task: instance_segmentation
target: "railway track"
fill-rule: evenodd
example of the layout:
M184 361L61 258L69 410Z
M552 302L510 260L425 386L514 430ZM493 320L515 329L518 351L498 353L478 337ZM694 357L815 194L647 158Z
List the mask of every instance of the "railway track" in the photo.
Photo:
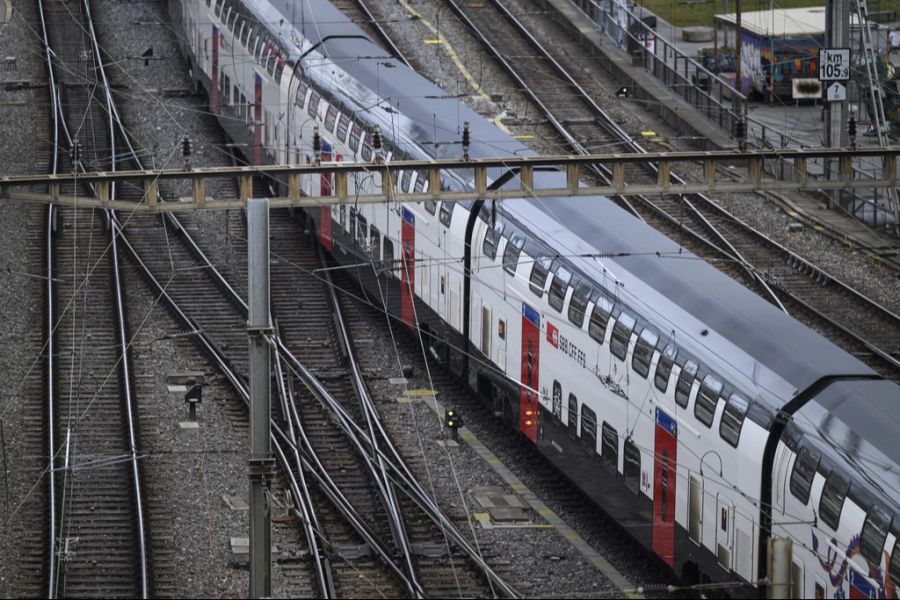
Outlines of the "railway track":
M365 0L335 0L334 5L347 15L350 19L364 30L369 35L373 42L379 45L386 50L393 56L409 66L409 62L378 20L374 16Z
M46 310L48 344L45 354L45 376L48 476L47 497L46 587L48 596L103 597L110 595L147 598L151 592L135 414L121 278L115 231L107 226L109 216L102 211L59 210L51 206L47 212L45 246ZM115 169L117 136L107 93L97 96L95 91L106 89L88 4L73 0L40 5L45 50L53 106L51 130L55 141L47 170L53 173L67 168L77 172L86 168ZM90 195L93 191L83 187L65 193ZM71 149L69 157L61 156L63 147Z
M719 266L778 306L816 328L887 376L896 379L900 376L900 316L877 303L730 214L711 199L701 194L667 196L659 201L635 196L634 204L641 216L649 223L701 256L726 261ZM488 0L483 3L448 3L473 33L511 76L536 99L537 105L565 139L577 141L576 150L585 146L614 145L635 152L646 152L601 109L587 92L592 83L573 60L581 53L574 41L559 38L560 49L551 54L543 42L529 32L529 26L521 16L528 12L522 3L497 0ZM656 172L646 172L644 178L656 180Z

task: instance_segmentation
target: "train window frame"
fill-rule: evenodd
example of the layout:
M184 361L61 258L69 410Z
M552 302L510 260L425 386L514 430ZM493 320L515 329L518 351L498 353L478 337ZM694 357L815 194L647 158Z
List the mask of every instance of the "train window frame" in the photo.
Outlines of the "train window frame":
M345 113L341 113L339 118L336 132L337 138L340 142L345 142L347 139L347 135L351 128L351 120L349 116Z
M364 139L360 149L360 157L363 162L371 162L374 155L374 150L372 146L373 136L372 132L367 132L364 137Z
M661 393L666 393L673 366L677 360L678 350L677 346L673 343L668 343L660 353L660 357L657 363L657 367L654 376L654 385Z
M380 260L381 248L381 234L377 227L374 224L369 227L369 252L374 261Z
M583 327L587 307L589 300L593 293L593 288L588 281L579 278L574 285L574 290L569 302L568 315L569 321L580 329Z
M568 399L567 428L568 432L573 439L577 436L578 428L578 420L579 410L577 397L574 394L570 393ZM554 384L558 383L554 379ZM562 394L561 388L559 393Z
M441 204L439 214L439 220L442 225L446 227L450 226L452 220L452 216L455 206L454 202L447 201L443 201Z
M399 182L399 187L401 192L406 192L411 182L412 172L411 170L404 170L401 175Z
M571 272L561 265L558 265L553 274L553 279L550 286L548 297L549 305L560 314L565 303L565 299L573 276Z
M358 153L361 139L363 133L363 129L361 125L357 123L352 123L350 129L350 136L348 140L348 146L354 155Z
M524 245L525 238L517 232L513 232L505 245L502 262L504 270L511 275L515 277L521 251Z
M836 470L832 470L826 478L825 482L821 491L818 508L820 520L836 532L840 524L840 519L845 501L849 491L850 484L850 480Z
M429 214L434 215L436 214L437 207L437 203L433 200L426 200L422 203L425 209Z
M586 403L582 403L580 410L579 429L578 427L579 437L584 445L591 450L596 451L597 432L597 418L596 414ZM588 441L590 438L590 444Z
M604 343L609 321L616 306L615 301L603 294L601 294L595 301L591 313L588 325L588 332L591 338L598 342L601 346Z
M384 266L384 272L388 275L395 276L395 264L394 245L392 240L385 234L383 241L382 248L383 255L382 258L382 263Z
M889 572L889 576L895 586L900 586L900 537L899 535L895 541L892 551Z
M659 341L659 334L650 326L644 328L639 335L632 354L632 369L642 377L646 379L649 375L650 368L652 361L654 352Z
M246 49L253 31L254 29L252 25L249 21L244 20L243 23L239 38L240 44Z
M712 374L707 374L702 381L695 400L694 411L694 415L696 419L710 429L715 417L715 413L724 387L724 383Z
M315 119L319 119L319 105L322 98L320 94L314 89L313 90L310 96L310 100L307 107L307 112L308 116Z
M532 268L529 277L529 287L532 293L536 295L538 298L542 298L547 277L550 271L551 263L551 258L544 256L537 256L532 263Z
M630 343L631 336L636 326L637 322L636 318L623 310L617 317L613 326L610 342L610 353L620 360L625 361Z
M692 360L688 360L682 367L677 382L674 396L677 404L682 408L686 408L689 404L691 391L699 369L699 364ZM685 383L687 387L686 393L682 388Z
M416 177L413 187L413 193L423 193L425 190L426 180L426 176L424 172L420 170L415 171Z
M636 494L640 493L641 463L641 450L629 439L625 439L623 446L623 469L624 483L626 487Z
M324 131L332 133L337 122L338 110L337 106L329 103L326 113L323 126Z
M561 421L562 401L562 388L561 383L554 378L551 391L551 405L553 414ZM570 401L573 396L570 392ZM577 398L576 403L577 405Z
M726 402L720 421L719 431L720 437L732 446L736 448L739 443L742 427L749 409L750 404L748 400L738 393L735 392L731 394Z
M224 0L216 0L216 4L214 8L214 14L218 19L221 15L222 9L224 4Z
M618 435L617 430L604 420L602 425L601 434L601 463L608 469L615 473L618 473Z
M496 260L497 251L504 227L500 222L491 227L489 226L486 231L482 246L482 254L487 257L492 261Z
M884 548L888 533L891 529L894 514L877 503L873 503L867 512L860 538L860 552L865 559L875 565L880 565ZM874 516L878 516L881 522L876 522Z
M309 85L302 78L298 78L298 85L295 97L295 105L302 110L306 105L306 100L307 94L309 90Z

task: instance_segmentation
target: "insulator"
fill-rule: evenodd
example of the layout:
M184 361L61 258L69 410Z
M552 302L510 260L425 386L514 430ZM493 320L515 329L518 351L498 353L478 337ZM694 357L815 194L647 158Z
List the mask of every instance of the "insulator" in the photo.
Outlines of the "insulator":
M373 134L373 142L372 144L375 151L378 152L383 149L382 140L380 134L380 129L376 124Z
M850 116L848 123L848 135L850 143L855 146L856 140L857 130L857 126L855 118L856 117Z
M192 153L192 143L189 136L185 135L182 139L181 143L182 149L182 154L184 158L190 157Z
M469 160L470 139L469 122L465 121L463 129L462 138L463 160Z
M70 155L71 161L73 165L77 164L80 160L81 156L81 145L79 140L76 137L73 141L72 146L70 150Z
M321 135L320 137L318 126L315 126L313 136L313 150L315 159L318 164L321 160L321 149L322 151Z

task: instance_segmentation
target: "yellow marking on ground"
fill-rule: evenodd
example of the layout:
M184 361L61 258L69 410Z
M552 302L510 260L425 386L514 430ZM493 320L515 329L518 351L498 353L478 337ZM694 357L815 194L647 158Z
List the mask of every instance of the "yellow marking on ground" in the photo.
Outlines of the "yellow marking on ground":
M500 459L494 456L490 456L485 459L487 463L493 465L497 465L501 464L501 463Z
M515 482L510 485L510 487L516 491L523 491L527 489L525 485L523 483L519 482Z
M517 134L513 136L516 139L524 139L522 140L529 139L534 139L535 136L532 134Z
M477 512L473 515L476 520L477 520L481 522L488 522L490 521L490 517L489 513Z
M601 558L596 560L593 563L596 568L601 569L607 568L609 566L609 562L604 559Z
M12 5L11 0L4 0L5 8L2 15L0 15L0 25L8 24L11 20L13 8Z
M566 533L565 533L564 537L569 541L573 541L580 540L580 536L577 532L571 531Z
M789 216L796 217L800 216L798 212L793 210L788 210L787 213Z
M439 392L431 389L412 389L405 392L405 396L413 397L422 396L437 396Z
M465 430L467 431L463 431L459 434L461 438L465 441L471 441L476 439L474 434L469 431Z
M542 506L537 512L542 516L548 516L553 515L553 510L546 506Z
M826 230L826 228L821 225L817 224L816 224L813 226L815 230L822 232Z
M437 44L441 44L443 40L439 39L425 39L424 42L426 44L431 44L429 45Z
M489 97L482 91L481 87L475 80L469 72L450 43L443 39L436 27L429 21L417 10L411 6L408 0L398 0L401 6L411 15L417 19L439 40L439 44L444 47L456 67L475 92L477 96L483 99L489 100Z
M642 136L647 137L652 137L657 135L656 131L648 130L646 131L642 131L640 132Z
M500 117L496 117L493 121L495 125L499 128L505 133L510 134L511 132L502 122Z

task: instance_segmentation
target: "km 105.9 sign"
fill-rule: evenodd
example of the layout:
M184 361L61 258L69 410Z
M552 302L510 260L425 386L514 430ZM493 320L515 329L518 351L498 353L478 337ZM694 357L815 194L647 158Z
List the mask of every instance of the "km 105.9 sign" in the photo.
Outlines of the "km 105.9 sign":
M845 81L850 79L850 48L829 48L819 50L819 68L818 79L821 81Z

